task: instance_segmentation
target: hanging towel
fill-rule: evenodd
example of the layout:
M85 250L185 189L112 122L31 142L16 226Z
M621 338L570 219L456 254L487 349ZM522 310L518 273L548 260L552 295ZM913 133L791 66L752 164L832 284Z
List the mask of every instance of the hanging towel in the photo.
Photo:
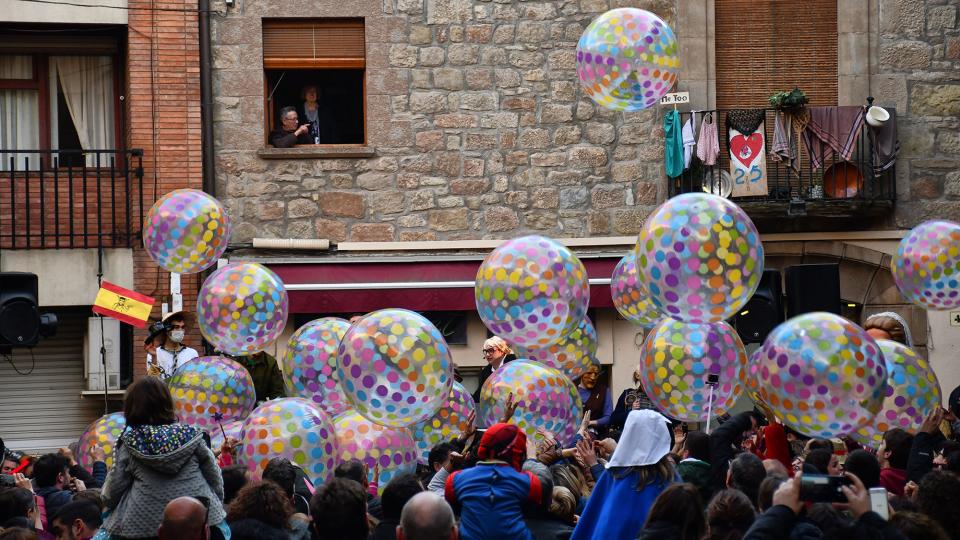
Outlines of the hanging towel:
M677 177L681 175L684 168L683 145L679 112L675 110L670 110L664 118L665 146L665 163L666 175L669 177Z
M797 138L793 129L793 119L791 114L781 111L775 111L775 122L773 136L773 141L770 152L771 159L786 164L794 173L799 175L800 167L799 154L797 144Z
M878 175L887 170L895 164L898 153L900 149L896 124L896 110L888 109L890 117L882 126L875 128L871 126L868 130L869 137L872 143L873 153L873 161L874 173Z
M814 169L818 169L835 153L842 159L846 161L850 160L856 146L864 120L865 111L863 106L835 106L833 107L815 107L809 108L810 116L806 129L803 133L803 139L811 158L811 164Z
M716 164L719 153L719 146L717 126L712 113L705 113L702 122L700 129L700 133L696 152L698 157L705 165L712 166Z
M688 118L684 124L682 130L683 157L684 161L684 170L689 169L693 152L693 148L695 144L693 122L692 118Z

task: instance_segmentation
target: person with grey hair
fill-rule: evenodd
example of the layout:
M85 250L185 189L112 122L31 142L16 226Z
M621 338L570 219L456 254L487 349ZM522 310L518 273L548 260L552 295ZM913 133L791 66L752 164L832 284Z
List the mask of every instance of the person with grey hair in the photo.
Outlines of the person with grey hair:
M427 491L419 493L413 497L405 504L401 513L400 524L397 528L397 540L457 540L459 537L452 508L444 499L432 492Z
M290 148L298 144L313 144L314 142L310 135L310 123L300 125L298 113L296 107L288 106L280 109L280 125L271 132L269 139L271 145L277 148Z

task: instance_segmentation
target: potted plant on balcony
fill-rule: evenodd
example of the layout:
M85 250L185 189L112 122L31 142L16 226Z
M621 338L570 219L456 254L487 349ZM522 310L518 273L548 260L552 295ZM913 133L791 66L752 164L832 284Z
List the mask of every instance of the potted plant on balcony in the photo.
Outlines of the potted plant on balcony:
M779 92L772 95L768 100L771 106L777 109L787 112L795 112L803 109L809 101L805 93L796 86L794 89L788 92Z

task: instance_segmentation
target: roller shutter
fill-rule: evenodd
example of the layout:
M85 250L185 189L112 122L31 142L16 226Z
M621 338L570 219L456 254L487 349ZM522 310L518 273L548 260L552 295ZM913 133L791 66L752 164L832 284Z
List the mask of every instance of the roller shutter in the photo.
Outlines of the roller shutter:
M85 389L85 372L83 348L89 308L65 310L43 310L55 312L59 320L58 330L54 337L42 339L39 345L33 349L33 358L28 350L15 349L13 359L16 369L23 373L32 372L24 375L18 374L10 362L0 359L0 435L9 448L33 452L53 450L77 441L87 425L103 414L103 400L81 397L81 391Z

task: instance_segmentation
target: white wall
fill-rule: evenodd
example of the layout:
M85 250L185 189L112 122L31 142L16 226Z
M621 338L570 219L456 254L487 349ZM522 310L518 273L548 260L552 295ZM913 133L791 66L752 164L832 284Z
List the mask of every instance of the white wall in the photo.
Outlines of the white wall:
M0 0L0 11L3 22L26 22L90 24L113 24L126 25L128 20L127 0L98 0L78 3L94 4L98 7L89 7L71 6L59 4L48 4L15 0Z
M927 311L929 327L927 347L931 364L939 379L945 406L951 390L960 385L960 326L951 326L951 312L945 312ZM954 316L960 314L960 310L954 310Z
M39 294L39 306L79 306L92 305L99 289L97 277L98 269L98 254L96 249L45 249L41 250L4 250L0 262L0 271L18 271L38 274ZM103 261L104 279L121 287L133 289L133 253L131 249L105 249ZM150 291L138 291L146 294Z

